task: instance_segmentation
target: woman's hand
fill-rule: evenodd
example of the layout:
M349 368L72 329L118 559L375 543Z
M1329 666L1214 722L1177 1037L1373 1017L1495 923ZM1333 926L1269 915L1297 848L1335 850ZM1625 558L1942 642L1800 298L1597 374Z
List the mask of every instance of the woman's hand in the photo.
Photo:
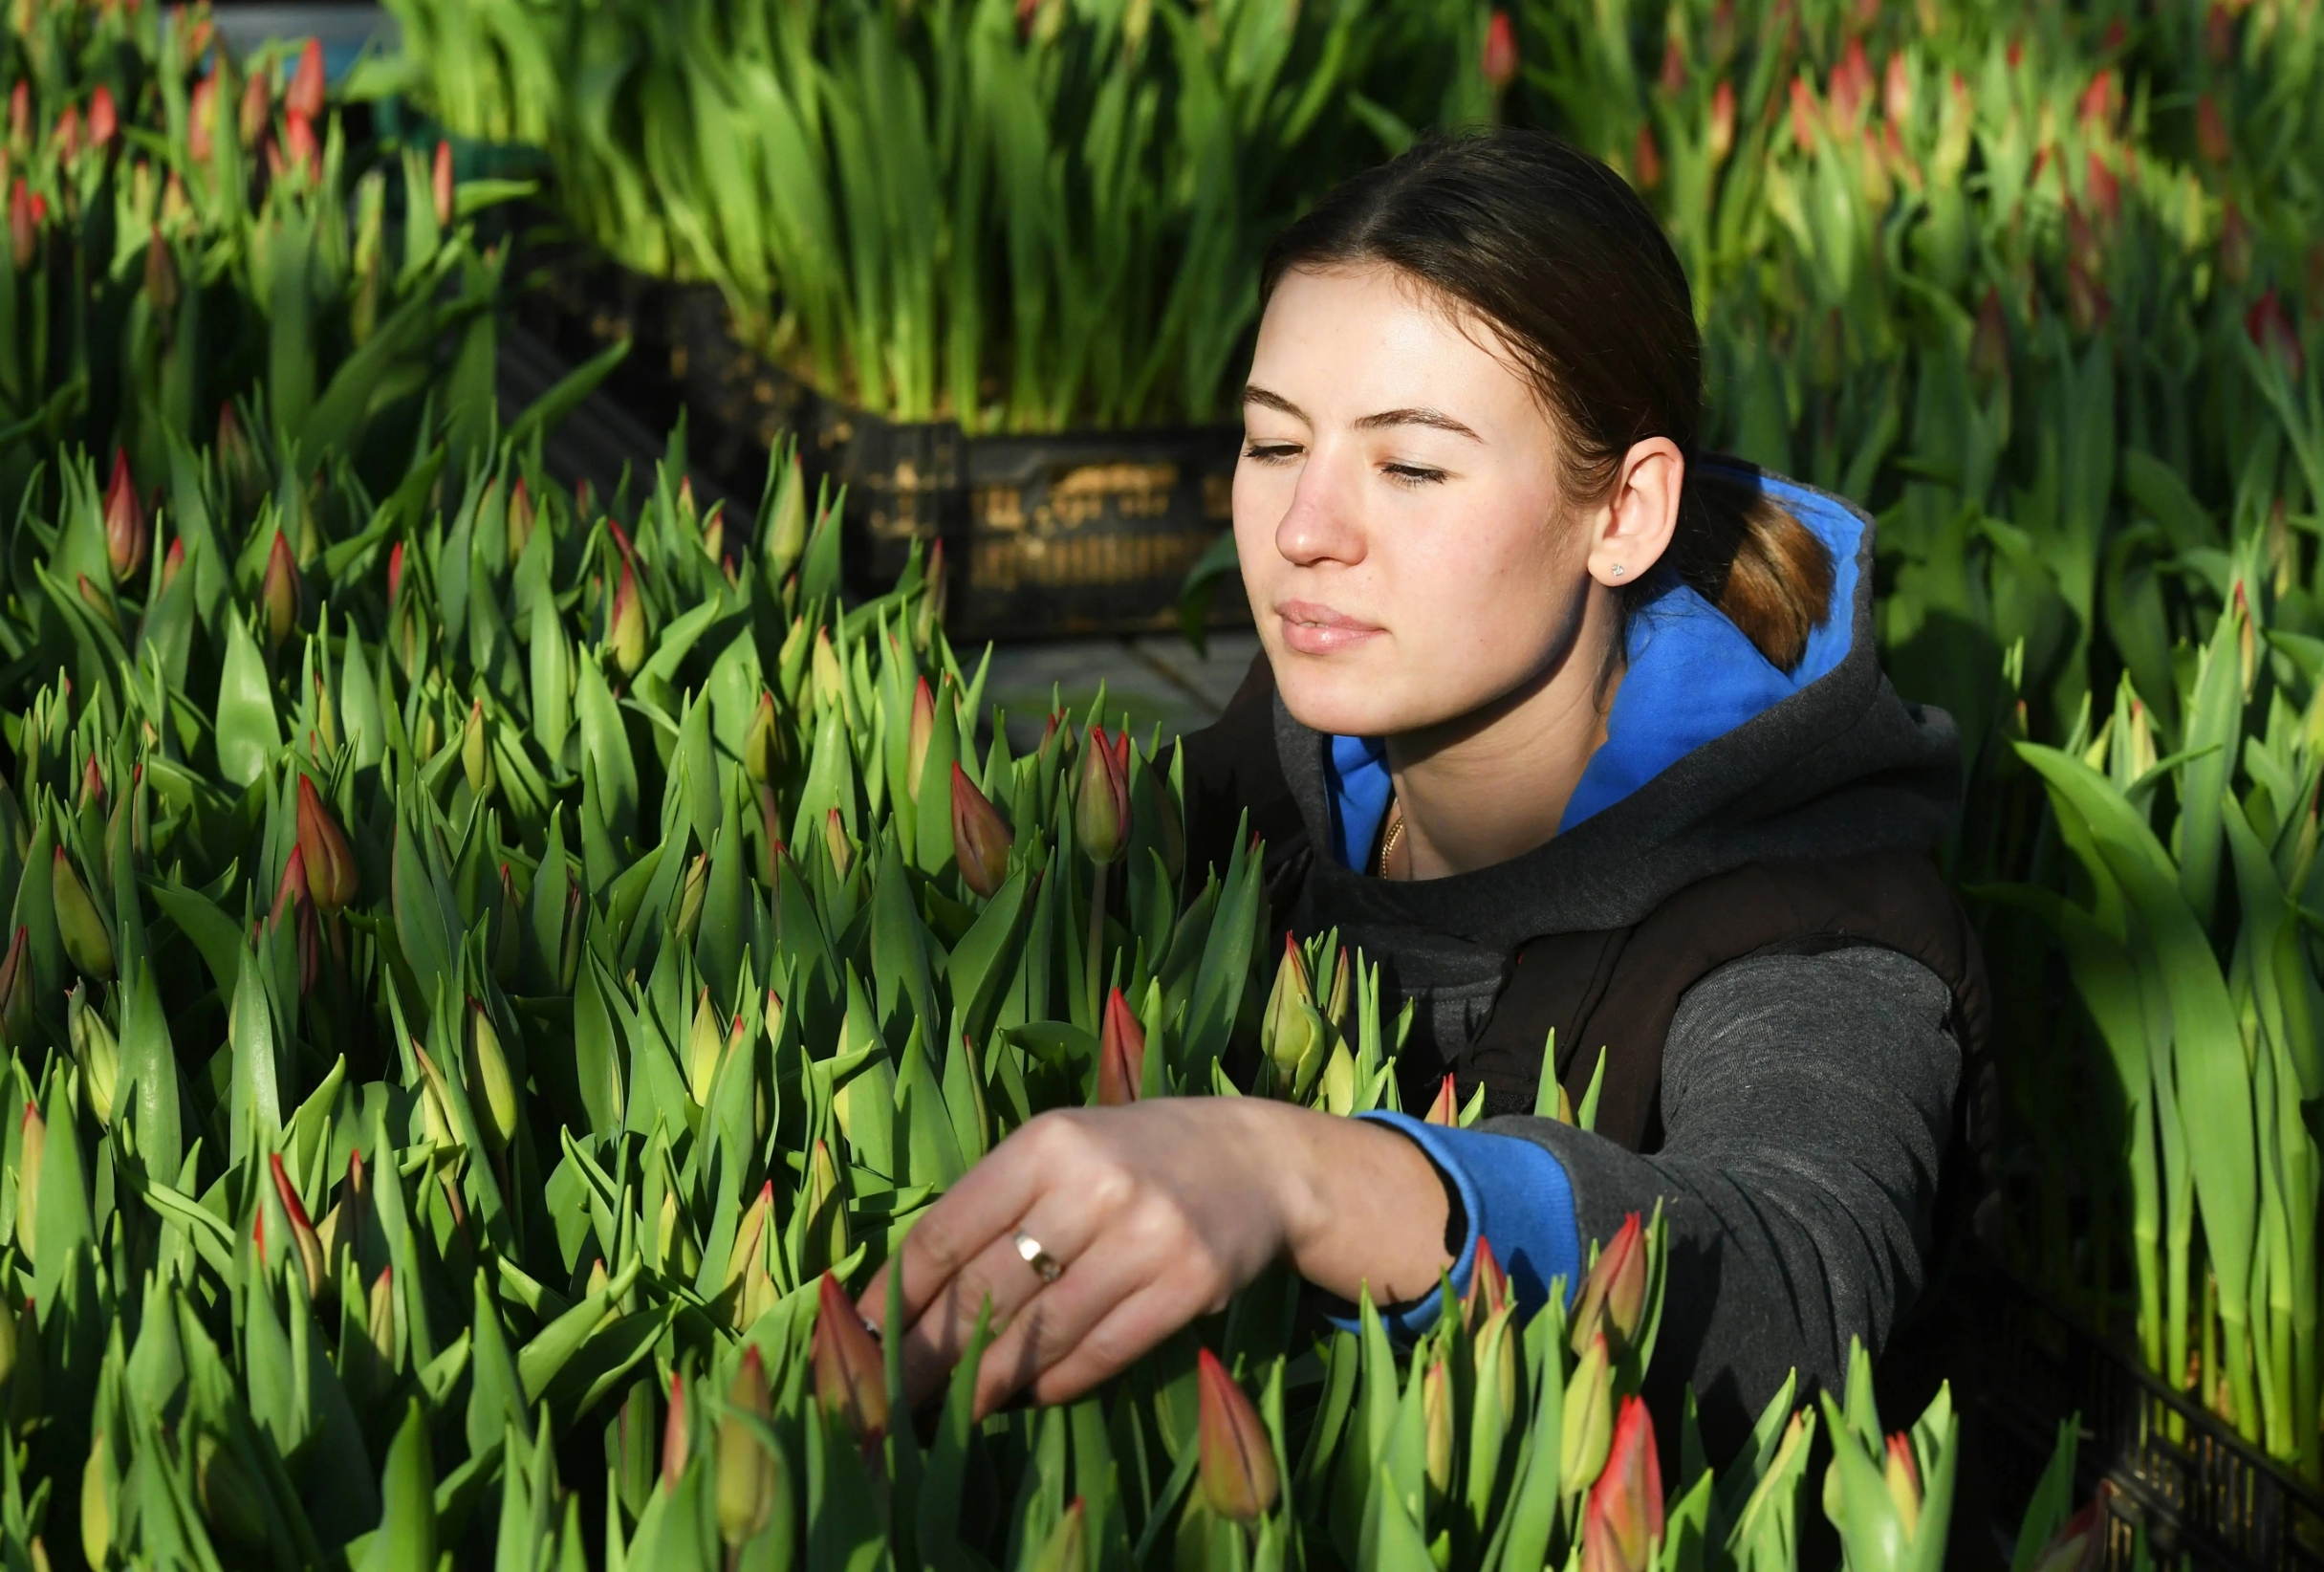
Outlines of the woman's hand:
M902 1272L903 1381L914 1407L931 1397L966 1349L988 1297L997 1332L980 1363L976 1410L981 1417L1022 1389L1043 1404L1069 1400L1114 1374L1196 1316L1217 1310L1279 1255L1319 1286L1352 1299L1365 1282L1384 1301L1413 1298L1434 1284L1444 1264L1446 1205L1433 1168L1415 1144L1388 1128L1251 1098L1169 1099L1041 1115L1003 1143L921 1218L858 1300L876 1323L884 1318L889 1271ZM1063 1269L1049 1283L1019 1251L1021 1234Z

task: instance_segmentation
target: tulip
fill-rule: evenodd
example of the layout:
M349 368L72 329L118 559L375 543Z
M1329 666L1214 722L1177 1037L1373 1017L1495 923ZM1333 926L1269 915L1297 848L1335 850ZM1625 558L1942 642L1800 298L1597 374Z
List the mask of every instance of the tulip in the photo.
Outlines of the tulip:
M636 583L633 566L625 558L613 600L609 622L609 641L618 668L623 677L633 676L643 664L646 652L646 631L644 612Z
M2034 1557L2031 1572L2095 1572L2103 1563L2106 1539L2104 1526L2113 1488L2110 1481L2101 1480L2092 1500L2064 1522Z
M437 228L450 228L453 211L453 189L451 186L451 142L437 142L435 164L427 174L427 191L437 215Z
M182 284L174 254L157 224L150 231L144 265L144 287L152 312L166 324L180 303ZM125 471L125 466L117 458L117 474Z
M811 1147L805 1181L803 1206L808 1219L802 1241L802 1273L825 1271L846 1257L852 1248L847 1214L837 1166L827 1142L817 1139Z
M1575 1317L1570 1345L1577 1354L1601 1331L1608 1333L1617 1346L1627 1350L1638 1332L1643 1316L1647 1286L1647 1253L1640 1214L1633 1211L1600 1253L1587 1277Z
M325 108L325 77L324 59L319 38L311 36L306 42L284 101L286 112L312 120L319 119Z
M11 252L16 270L21 273L32 266L38 240L38 226L31 194L23 179L19 176L11 187L9 210L9 220Z
M398 600L404 560L404 543L400 540L392 545L386 565L388 600L392 607ZM223 430L226 421L231 418L230 404L222 416L221 447L225 445Z
M780 583L804 553L807 530L807 513L804 479L793 451L791 460L783 466L767 524L766 546L771 580Z
M78 805L82 807L96 806L101 812L106 795L103 775L96 754L92 753L85 757L82 770Z
M368 1294L365 1326L367 1338L383 1365L393 1366L396 1350L396 1303L391 1266L383 1265Z
M319 178L321 150L311 120L303 115L293 113L287 117L285 136L285 150L289 166L300 170L310 178Z
M1126 729L1111 738L1102 728L1092 726L1089 732L1075 804L1075 830L1085 855L1101 867L1119 860L1126 850L1130 815L1128 796L1128 759L1129 738Z
M1207 1506L1219 1517L1247 1524L1257 1520L1272 1507L1278 1496L1279 1481L1274 1453L1263 1423L1253 1405L1216 1357L1206 1346L1198 1353L1198 1426L1201 1484Z
M278 927L287 916L294 915L297 906L312 899L305 876L303 849L294 842L288 856L273 897L268 922L270 928Z
M686 946L691 947L697 938L704 903L706 897L708 864L706 853L698 853L688 864L681 889L677 927L677 934Z
M690 1446L687 1420L687 1405L684 1377L674 1370L670 1379L668 1405L663 1430L660 1471L665 1492L675 1492L685 1469ZM665 1206L675 1197L665 1193Z
M99 151L109 148L118 131L119 120L117 105L108 86L100 84L95 90L92 96L86 120L89 144Z
M69 167L77 161L81 145L81 120L77 107L68 105L58 118L51 137L60 164Z
M923 649L931 644L937 630L944 625L948 588L945 541L940 537L931 544L923 574L923 586L915 618L914 634L916 644Z
M1422 1389L1424 1474L1430 1500L1441 1500L1450 1492L1455 1448L1451 1380L1446 1363L1441 1351L1423 1374Z
M312 782L303 773L298 779L297 824L297 846L302 855L309 893L323 912L335 914L352 903L360 883L352 851L332 811L323 801Z
M95 1433L83 1472L79 1512L81 1543L88 1566L102 1569L107 1563L112 1539L112 1513L109 1487L113 1472L110 1446L106 1430L101 1426Z
M1472 1265L1470 1287L1463 1302L1465 1325L1473 1325L1480 1317L1488 1319L1507 1308L1511 1301L1510 1282L1488 1240L1480 1237Z
M203 1513L219 1537L245 1550L264 1548L268 1543L267 1514L260 1489L233 1454L212 1436L205 1432L196 1447L195 1483Z
M1119 1107L1139 1100L1145 1048L1143 1029L1119 987L1110 992L1103 1017L1097 1073L1097 1100L1100 1105Z
M774 778L780 766L782 752L781 731L778 725L772 693L763 689L743 745L741 757L746 773L754 783L765 786Z
M216 117L217 76L214 70L195 83L190 97L188 114L188 151L193 163L204 164L210 162L214 149L214 127Z
M86 984L76 981L68 997L69 1041L73 1055L79 1067L91 1110L103 1129L111 1126L118 1079L119 1055L118 1040L100 1012L88 1003Z
M1519 70L1519 53L1513 23L1507 10L1497 8L1490 13L1481 65L1482 74L1487 84L1497 98L1514 81Z
M2207 163L2224 166L2229 160L2232 150L2228 132L2217 99L2208 92L2199 95L2196 109L2196 133L2199 151Z
M956 761L951 768L951 802L954 857L964 883L981 898L990 899L1006 881L1013 841L1009 824Z
M1277 1052L1277 1044L1298 1026L1294 1018L1299 1003L1312 1003L1313 996L1304 960L1293 932L1286 931L1284 950L1261 1022L1260 1042L1262 1053L1280 1066L1286 1058L1294 1068L1298 1059L1296 1051Z
M1562 1415L1560 1474L1570 1495L1576 1493L1597 1475L1606 1459L1612 1435L1614 1414L1609 1348L1602 1334L1593 1337L1568 1380Z
M1794 76L1790 85L1790 126L1796 150L1804 155L1813 151L1814 141L1814 128L1818 113L1814 92L1805 76Z
M471 710L464 726L461 754L465 777L473 795L480 798L489 796L496 782L489 734L480 697L472 701Z
M1086 1543L1086 1510L1084 1497L1076 1496L1067 1506L1032 1565L1032 1572L1083 1572L1089 1563Z
M109 933L89 893L75 871L72 862L61 846L54 850L52 866L53 897L56 923L67 956L82 973L98 980L110 980L114 973L115 956Z
M1601 1475L1591 1490L1584 1520L1583 1572L1644 1572L1652 1565L1663 1533L1663 1503L1657 1451L1650 1419L1643 1400L1634 1394L1623 1399L1612 1448Z
M753 1276L764 1275L765 1234L773 1207L773 1185L769 1180L738 1222L720 1296L728 1302L737 1331L747 1330L749 1321L742 1318L754 1285Z
M701 989L689 1030L685 1060L688 1092L698 1105L707 1105L712 1081L722 1060L727 1038L718 1012L710 1002L708 987Z
M731 1411L720 1419L715 1444L715 1498L719 1531L732 1560L733 1553L764 1530L783 1504L788 1517L788 1477L780 1457L771 1451L749 1420L770 1421L773 1409L760 1352L755 1345L747 1347L726 1400Z
M287 1173L281 1154L270 1154L271 1169L276 1193L288 1220L293 1242L303 1270L311 1300L320 1296L324 1279L324 1255L319 1239Z
M761 824L761 850L760 882L771 889L776 885L781 859L788 852L782 835L780 807L771 785L759 784L756 789Z
M1883 1474L1886 1489L1896 1509L1905 1541L1909 1543L1915 1536L1921 1514L1922 1490L1916 1459L1909 1434L1899 1432L1887 1435Z
M509 559L512 568L522 557L533 535L538 512L530 495L525 481L520 477L513 484L507 511L507 529Z
M265 72L253 72L246 82L238 112L237 130L240 143L246 150L254 147L265 132L271 113L271 90Z
M823 626L816 631L811 658L812 684L816 710L845 704L846 676L831 641L829 629Z
M421 1099L424 1124L429 1144L436 1147L453 1147L460 1144L450 1118L448 1093L443 1079L443 1073L425 1050L415 1038L412 1044L415 1059L424 1075Z
M935 721L934 695L927 679L923 676L919 679L914 695L909 726L905 774L906 793L915 802L918 798L921 778L933 735Z
M183 539L173 540L163 558L161 575L161 587L164 592L173 584L185 564L185 551Z
M516 1132L519 1112L518 1092L500 1038L481 1004L471 1001L469 1030L467 1040L467 1079L474 1110L482 1115L482 1133L492 1152L503 1151Z
M1635 186L1641 190L1651 190L1660 186L1662 173L1662 158L1649 126L1641 123L1633 151L1632 172Z
M1707 139L1709 156L1714 165L1722 164L1732 151L1735 138L1735 94L1731 82L1723 79L1716 84L1712 95Z
M295 626L301 604L301 584L297 565L287 536L278 530L271 546L261 588L261 600L265 609L271 648L278 649Z
M2304 372L2304 357L2297 332L2275 289L2271 285L2246 315L2246 333L2265 358L2282 364L2292 381L2296 382Z
M15 930L5 961L0 963L0 1037L9 1047L26 1046L33 1019L32 988L32 968L29 953L29 929L21 924Z
M826 1411L842 1419L849 1430L866 1448L876 1445L886 1432L890 1416L883 1358L880 1347L837 1280L827 1271L821 1277L818 1294L818 1313L812 1337L811 1353L816 1398Z
M836 874L842 878L846 877L852 859L852 846L837 807L827 810L824 829L826 849Z
M10 134L11 142L21 150L30 142L32 108L30 80L18 79L11 88L10 98Z
M1448 1073L1443 1078L1436 1095L1423 1117L1423 1123L1450 1127L1459 1125L1459 1110L1454 1075Z
M26 1255L36 1260L38 1201L45 1146L45 1121L34 1103L28 1102L20 1124L15 1230L16 1242Z

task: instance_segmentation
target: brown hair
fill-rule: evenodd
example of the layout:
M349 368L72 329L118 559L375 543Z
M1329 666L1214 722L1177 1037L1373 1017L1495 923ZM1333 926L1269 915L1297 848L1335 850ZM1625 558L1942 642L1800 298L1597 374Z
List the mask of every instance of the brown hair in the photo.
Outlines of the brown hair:
M1505 129L1429 138L1384 164L1344 182L1275 238L1264 261L1262 298L1292 269L1384 263L1493 325L1516 354L1562 434L1567 493L1589 503L1605 497L1630 447L1656 435L1671 439L1688 459L1676 532L1664 563L1714 604L1781 670L1797 667L1812 629L1824 621L1835 577L1832 557L1820 539L1759 488L1748 466L1715 469L1696 461L1702 413L1701 346L1683 270L1650 211L1618 174L1562 141L1539 132ZM1642 582L1624 589L1625 616L1648 592Z

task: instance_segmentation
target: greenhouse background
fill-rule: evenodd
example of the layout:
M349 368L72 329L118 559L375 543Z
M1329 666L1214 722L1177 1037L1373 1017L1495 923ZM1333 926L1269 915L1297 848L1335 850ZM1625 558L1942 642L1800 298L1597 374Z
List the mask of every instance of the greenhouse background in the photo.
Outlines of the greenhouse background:
M0 1563L31 1568L1336 1568L1738 1572L2323 1567L2324 866L2324 15L2318 0L399 0L374 7L8 0L0 315L0 1070L16 1101L0 1146ZM1225 528L1265 241L1334 184L1438 130L1498 123L1554 130L1622 173L1664 223L1705 329L1710 446L1852 498L1879 521L1879 638L1897 689L1959 720L1968 789L1942 860L1986 947L1995 1024L1981 1206L1908 1357L1857 1360L1842 1391L1782 1390L1734 1456L1642 1401L1663 1299L1659 1214L1595 1250L1576 1298L1527 1320L1489 1269L1414 1343L1326 1322L1280 1267L1085 1400L973 1419L968 1383L921 1415L848 1300L948 1184L1043 1109L1178 1094L1271 1095L1345 1115L1397 1104L1400 1029L1373 962L1325 937L1280 949L1254 857L1190 868L1169 740L1217 715L1256 648Z

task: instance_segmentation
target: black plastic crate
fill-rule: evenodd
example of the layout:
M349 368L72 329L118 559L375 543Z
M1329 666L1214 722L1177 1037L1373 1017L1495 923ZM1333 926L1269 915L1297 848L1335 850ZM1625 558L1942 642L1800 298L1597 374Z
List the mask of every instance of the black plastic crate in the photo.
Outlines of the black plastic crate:
M1988 1277L1993 1311L1974 1396L1998 1499L2020 1502L2050 1454L2060 1420L2077 1411L2082 1421L2076 1498L2086 1499L2102 1478L2113 1486L2107 1564L2111 1572L2129 1572L2137 1526L2143 1524L2157 1568L2181 1562L2222 1572L2324 1572L2324 1495L2244 1441L2233 1429L2142 1368L2133 1354L2099 1335L2050 1297L2004 1270Z
M953 422L894 423L832 400L738 341L718 290L644 278L563 239L535 213L520 261L533 286L518 308L529 327L576 362L623 336L635 345L609 385L651 426L688 412L690 459L738 494L754 494L772 444L795 434L809 478L847 487L845 563L857 588L875 591L896 579L914 542L945 541L949 567L948 623L960 638L1152 632L1176 628L1178 591L1187 572L1230 522L1230 494L1240 426L1075 431L1033 435L967 435ZM1209 614L1214 626L1249 622L1238 581L1223 583Z

